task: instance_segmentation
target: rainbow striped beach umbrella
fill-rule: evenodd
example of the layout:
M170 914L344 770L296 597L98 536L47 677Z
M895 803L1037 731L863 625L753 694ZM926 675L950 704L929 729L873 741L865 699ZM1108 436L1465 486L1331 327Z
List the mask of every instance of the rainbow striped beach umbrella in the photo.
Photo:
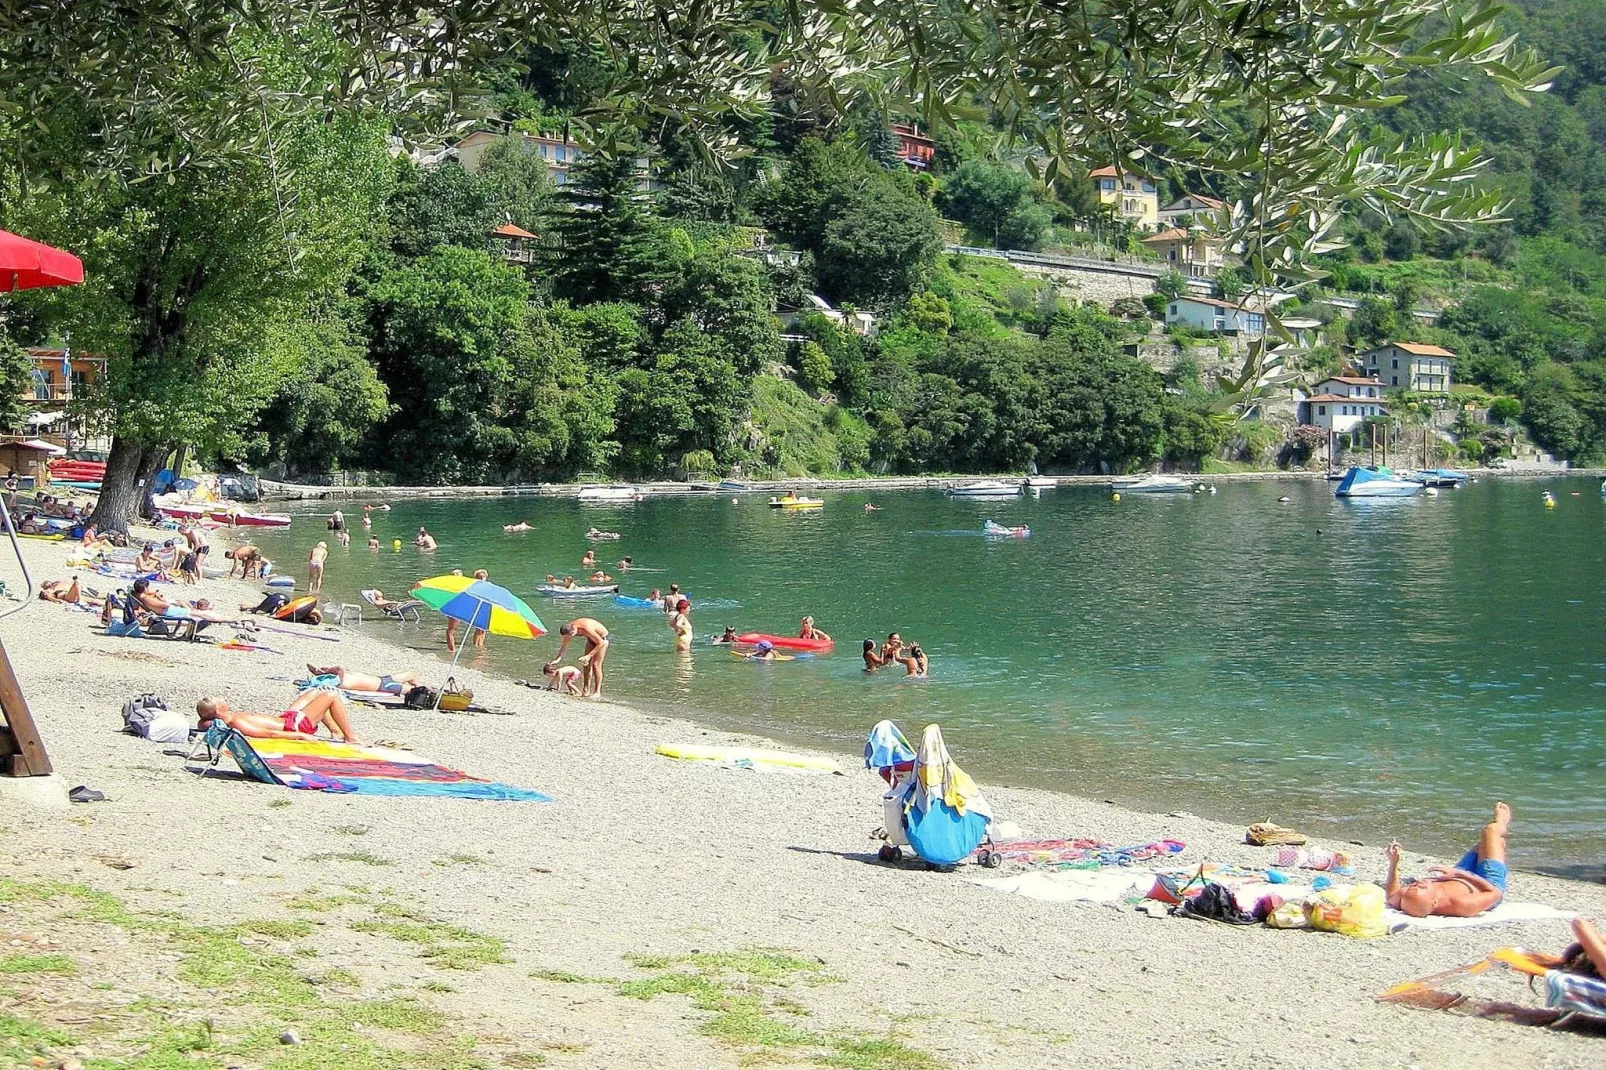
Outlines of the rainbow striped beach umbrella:
M507 589L485 581L457 575L444 575L420 581L412 589L412 596L448 617L492 634L532 640L543 635L548 631L533 610L523 601Z

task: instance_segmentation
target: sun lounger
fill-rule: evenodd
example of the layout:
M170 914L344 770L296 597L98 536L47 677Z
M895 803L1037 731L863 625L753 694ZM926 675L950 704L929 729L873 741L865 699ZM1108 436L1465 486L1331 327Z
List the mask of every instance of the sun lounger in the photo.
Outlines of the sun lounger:
M360 592L361 596L367 604L381 611L384 615L400 622L410 620L418 623L421 619L420 610L427 608L426 603L418 600L410 600L399 602L381 600L378 590L368 589Z

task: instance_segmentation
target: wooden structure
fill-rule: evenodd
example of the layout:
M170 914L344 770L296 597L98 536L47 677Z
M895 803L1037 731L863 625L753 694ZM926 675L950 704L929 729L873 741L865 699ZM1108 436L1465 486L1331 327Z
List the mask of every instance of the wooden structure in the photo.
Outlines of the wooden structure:
M15 777L48 775L53 771L51 763L7 654L0 643L0 775Z

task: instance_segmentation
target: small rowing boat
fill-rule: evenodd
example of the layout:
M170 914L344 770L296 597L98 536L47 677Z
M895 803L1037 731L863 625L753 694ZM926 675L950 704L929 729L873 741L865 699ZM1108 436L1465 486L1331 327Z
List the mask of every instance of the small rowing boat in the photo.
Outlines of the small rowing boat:
M1022 486L1018 484L1009 484L992 480L985 480L948 488L945 493L951 498L966 499L992 499L1013 498L1022 494Z
M633 486L622 485L606 486L593 485L582 487L577 494L580 502L609 503L639 502L643 496L640 490Z
M791 510L802 510L819 509L823 507L823 500L804 497L797 497L789 494L779 497L772 497L767 504L772 508Z

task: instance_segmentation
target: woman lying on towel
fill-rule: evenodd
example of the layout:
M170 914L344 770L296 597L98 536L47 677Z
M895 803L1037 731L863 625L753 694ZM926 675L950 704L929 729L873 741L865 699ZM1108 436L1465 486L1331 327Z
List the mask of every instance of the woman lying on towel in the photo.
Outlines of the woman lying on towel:
M284 712L277 714L257 714L234 710L220 697L202 697L196 704L200 730L204 731L211 727L213 721L219 721L249 738L311 740L316 738L321 726L347 743L359 742L351 726L346 706L338 691L309 690L301 693Z

